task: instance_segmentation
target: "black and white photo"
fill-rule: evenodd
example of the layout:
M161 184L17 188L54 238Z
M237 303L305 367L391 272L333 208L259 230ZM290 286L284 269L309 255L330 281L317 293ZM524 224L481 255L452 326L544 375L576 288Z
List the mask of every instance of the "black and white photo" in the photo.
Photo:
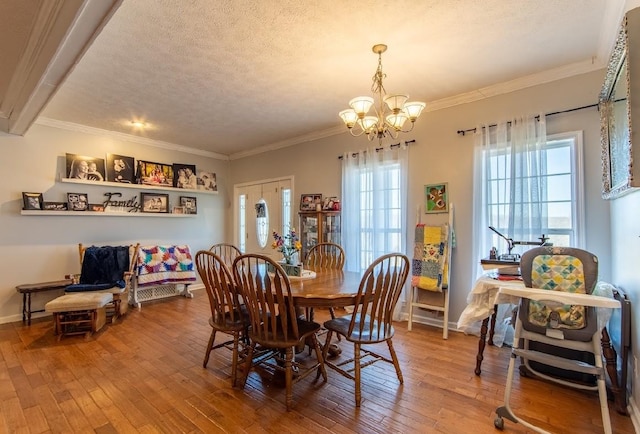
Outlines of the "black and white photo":
M208 191L217 191L216 173L200 171L197 176L198 189Z
M196 197L186 196L180 196L180 205L183 207L186 214L197 214L197 201Z
M43 197L42 193L38 193L22 192L23 202L23 210L41 210L43 202Z
M198 187L196 172L196 166L194 165L183 164L173 163L174 181L174 187L184 189L189 189L196 190Z
M135 159L131 157L108 153L106 157L106 180L110 182L129 183L135 183Z
M66 173L68 178L73 179L89 181L101 182L105 180L105 159L66 153Z

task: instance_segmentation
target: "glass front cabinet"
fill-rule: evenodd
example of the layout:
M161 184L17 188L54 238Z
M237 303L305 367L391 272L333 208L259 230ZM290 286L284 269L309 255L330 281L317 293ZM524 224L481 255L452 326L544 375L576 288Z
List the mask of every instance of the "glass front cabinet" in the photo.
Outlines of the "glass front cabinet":
M341 244L341 220L339 211L305 211L299 213L300 225L299 237L302 245L301 258L305 259L310 249L315 245L322 242L331 242L337 244Z

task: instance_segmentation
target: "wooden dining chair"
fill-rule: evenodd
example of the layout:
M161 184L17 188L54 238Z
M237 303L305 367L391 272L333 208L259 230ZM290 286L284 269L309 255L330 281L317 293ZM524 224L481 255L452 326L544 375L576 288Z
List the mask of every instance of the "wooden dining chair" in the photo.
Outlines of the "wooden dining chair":
M328 270L332 269L337 270L341 270L344 268L345 258L345 254L343 249L340 245L333 243L328 242L324 243L319 243L312 247L305 258L304 267L313 270ZM335 310L332 306L329 310L332 319L335 318ZM313 319L312 310L311 309L308 313L308 318Z
M324 326L328 331L326 342L323 348L323 357L327 356L333 332L343 336L346 340L354 344L354 354L352 358L337 363L327 360L326 364L344 376L355 381L355 397L356 407L360 407L361 401L361 369L379 361L383 361L393 364L399 383L403 384L403 378L401 370L392 342L394 334L394 328L392 322L393 311L402 291L409 272L409 260L407 256L397 253L382 255L372 263L365 272L361 280L355 302L353 314L325 321ZM375 344L386 342L391 358L382 355L362 346Z
M218 243L211 246L208 250L220 257L228 267L232 267L234 261L236 257L242 254L238 247L232 244L226 243Z
M232 386L237 386L237 371L240 340L242 339L246 342L249 317L244 306L240 304L239 297L231 272L221 257L209 251L202 250L196 253L196 267L207 293L211 309L211 316L208 321L212 329L205 353L203 367L206 369L212 350L224 347L232 350L232 370L231 374ZM233 339L214 345L216 335L218 331L232 336Z
M288 276L279 264L267 256L256 254L245 254L237 257L233 265L234 278L244 299L250 320L249 337L251 343L249 347L244 365L244 373L243 386L252 367L258 364L274 372L284 372L286 389L286 404L287 412L291 409L293 401L292 386L313 372L317 372L315 382L321 375L326 383L327 377L321 350L315 333L321 328L320 324L300 318L297 316ZM315 349L316 361L310 364L303 364L294 360L294 349L308 341ZM260 357L258 361L252 360L257 346L276 350L266 357ZM294 369L297 373L294 379Z

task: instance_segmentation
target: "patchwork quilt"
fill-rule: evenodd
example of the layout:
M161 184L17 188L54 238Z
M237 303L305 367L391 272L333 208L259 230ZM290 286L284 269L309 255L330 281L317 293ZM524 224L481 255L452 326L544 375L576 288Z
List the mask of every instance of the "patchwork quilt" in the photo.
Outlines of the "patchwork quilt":
M427 226L423 224L417 224L415 231L415 236L414 253L412 263L412 277L411 282L412 286L427 290L441 292L443 286L447 286L446 277L446 269L447 244L449 232L449 227L447 223L441 226Z
M171 283L188 283L196 280L196 276L194 268L193 259L188 245L173 245L171 246L142 246L139 251L137 263L138 286L147 286Z

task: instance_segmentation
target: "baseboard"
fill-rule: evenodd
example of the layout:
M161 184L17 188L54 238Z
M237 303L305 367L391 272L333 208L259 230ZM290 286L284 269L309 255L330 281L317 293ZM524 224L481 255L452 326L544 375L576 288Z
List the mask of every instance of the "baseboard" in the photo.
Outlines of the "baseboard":
M629 398L629 403L627 408L630 414L630 417L636 433L640 433L640 413L637 404L632 395Z

